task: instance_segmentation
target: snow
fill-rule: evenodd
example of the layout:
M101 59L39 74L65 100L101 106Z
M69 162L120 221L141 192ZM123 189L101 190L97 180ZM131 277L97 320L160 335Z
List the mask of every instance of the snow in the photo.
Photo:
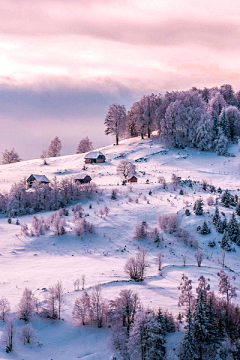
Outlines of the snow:
M171 311L176 315L183 310L177 306L179 293L177 289L183 272L193 281L193 287L196 287L199 276L203 275L210 279L211 289L217 291L218 281L216 273L221 269L221 257L222 251L218 242L221 238L211 223L211 217L215 210L215 206L207 206L206 201L210 194L202 190L201 185L196 185L194 189L184 186L184 195L179 195L179 189L175 190L170 184L164 191L158 182L159 176L164 176L169 184L173 173L183 178L198 181L206 180L217 187L234 190L234 194L239 194L240 185L238 145L233 145L230 150L236 157L222 157L210 152L200 152L195 149L187 149L183 150L166 148L157 137L149 140L130 139L122 141L118 146L109 146L96 150L105 152L107 163L89 164L86 172L102 190L93 198L80 201L85 213L90 215L86 219L94 224L97 232L79 238L72 235L73 214L69 205L69 217L65 218L67 222L67 233L62 236L54 236L49 232L45 235L37 237L24 237L20 235L20 227L14 223L8 225L6 217L0 218L0 258L1 268L0 295L9 299L13 313L26 286L43 302L45 289L61 280L66 294L66 303L63 309L61 321L44 320L34 316L31 323L37 331L37 343L27 346L22 345L18 338L11 354L6 355L1 338L4 324L0 324L0 359L22 359L26 360L45 359L62 360L71 359L98 360L110 360L115 353L109 344L109 329L101 329L86 327L76 327L72 322L71 313L76 298L82 294L82 290L74 291L73 282L84 274L86 275L86 291L91 292L94 285L101 284L103 298L114 299L122 289L132 289L138 292L143 305L156 309L160 306ZM41 158L0 166L0 189L8 191L12 184L34 173L44 175L51 181L55 176L59 179L84 173L83 169L85 153L48 159L49 165L43 165ZM160 248L151 239L137 240L133 238L134 227L138 221L146 220L151 228L157 227L157 215L178 212L183 227L193 233L205 255L202 266L198 268L194 255L196 249L191 248L178 241L173 235L163 234L165 240ZM147 270L145 280L141 283L130 282L124 272L124 265L127 259L135 254L139 246L147 247L150 266ZM137 172L138 182L124 187L116 172L116 167L123 158L135 163ZM232 270L224 269L228 273L236 276L235 285L240 288L240 266L239 261L240 249L236 246L236 252L227 253L225 263ZM201 196L204 202L204 216L195 216L192 210L193 203ZM170 355L172 348L169 344L177 344L182 339L182 332L168 335L167 349ZM202 225L205 219L210 226L212 233L204 236L196 232L197 225ZM163 254L163 267L162 276L157 272L156 255L160 250ZM20 223L31 224L32 215L20 217ZM101 217L99 212L107 204L110 215ZM228 220L233 210L220 206L220 212L224 211ZM111 199L111 192L113 188L118 190L116 201ZM213 248L208 247L208 241L214 239L217 245ZM185 207L190 208L191 216L185 216ZM181 254L186 254L187 258L184 268ZM24 323L18 319L17 324L19 332ZM41 216L48 217L50 212L42 212ZM211 195L216 199L219 195Z

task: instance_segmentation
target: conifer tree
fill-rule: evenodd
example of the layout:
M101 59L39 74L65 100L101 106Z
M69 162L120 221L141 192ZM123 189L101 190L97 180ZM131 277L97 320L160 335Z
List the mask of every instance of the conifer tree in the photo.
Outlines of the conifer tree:
M203 200L201 199L197 199L195 202L194 207L195 208L193 208L196 215L203 215Z
M219 212L219 208L217 207L216 206L215 211L212 221L215 226L216 226L217 223L220 218Z
M219 120L219 124L223 131L223 132L227 139L230 139L230 134L231 136L229 122L227 116L225 109L226 108L223 108L220 115Z
M231 241L237 242L237 238L238 239L240 234L239 225L236 219L235 215L234 211L228 224L228 234Z
M222 249L226 251L231 251L232 249L230 244L230 240L228 230L224 230L224 233L222 238L221 245Z
M190 308L189 307L187 313L186 318L186 322L187 324L185 328L186 330L184 338L182 344L182 349L180 357L181 360L195 360L199 359L196 344L196 340L194 334L193 314L192 313Z
M236 207L235 211L238 216L240 216L240 202L238 202Z

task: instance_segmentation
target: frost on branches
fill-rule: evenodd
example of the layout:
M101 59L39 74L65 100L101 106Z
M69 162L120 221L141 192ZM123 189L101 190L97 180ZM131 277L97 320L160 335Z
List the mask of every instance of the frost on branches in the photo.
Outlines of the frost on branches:
M93 150L93 145L89 138L87 137L80 140L80 141L77 148L76 153L78 154L88 152L92 150Z
M105 119L105 123L106 127L105 134L108 135L110 134L115 135L116 139L116 145L118 145L119 141L119 139L124 133L126 126L126 111L125 106L117 104L112 104L109 108L108 112Z
M2 154L2 164L8 164L18 162L22 161L21 160L21 158L20 158L18 153L16 152L14 148L12 150L8 150L6 149Z
M48 149L48 154L47 152L48 157L56 157L60 156L61 150L62 147L61 142L57 136L51 141L51 142Z

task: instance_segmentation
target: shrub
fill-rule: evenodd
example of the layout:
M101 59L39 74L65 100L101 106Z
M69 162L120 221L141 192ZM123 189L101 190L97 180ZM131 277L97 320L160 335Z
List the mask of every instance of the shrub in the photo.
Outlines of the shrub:
M158 219L158 222L160 229L171 234L175 233L180 227L180 218L176 215L178 214L169 214L167 215L160 215Z

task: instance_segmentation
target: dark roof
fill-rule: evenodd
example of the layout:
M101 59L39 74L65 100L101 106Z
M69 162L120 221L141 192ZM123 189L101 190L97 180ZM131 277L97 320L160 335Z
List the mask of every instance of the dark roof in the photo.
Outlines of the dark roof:
M91 179L90 175L82 173L77 175L74 177L74 180L84 180L86 177L90 177Z
M85 155L85 159L96 159L100 156L104 156L105 158L105 156L102 152L98 151L100 152L91 152Z
M28 179L29 181L30 177L34 177L35 180L42 182L50 182L48 178L44 175L36 175L32 174Z

